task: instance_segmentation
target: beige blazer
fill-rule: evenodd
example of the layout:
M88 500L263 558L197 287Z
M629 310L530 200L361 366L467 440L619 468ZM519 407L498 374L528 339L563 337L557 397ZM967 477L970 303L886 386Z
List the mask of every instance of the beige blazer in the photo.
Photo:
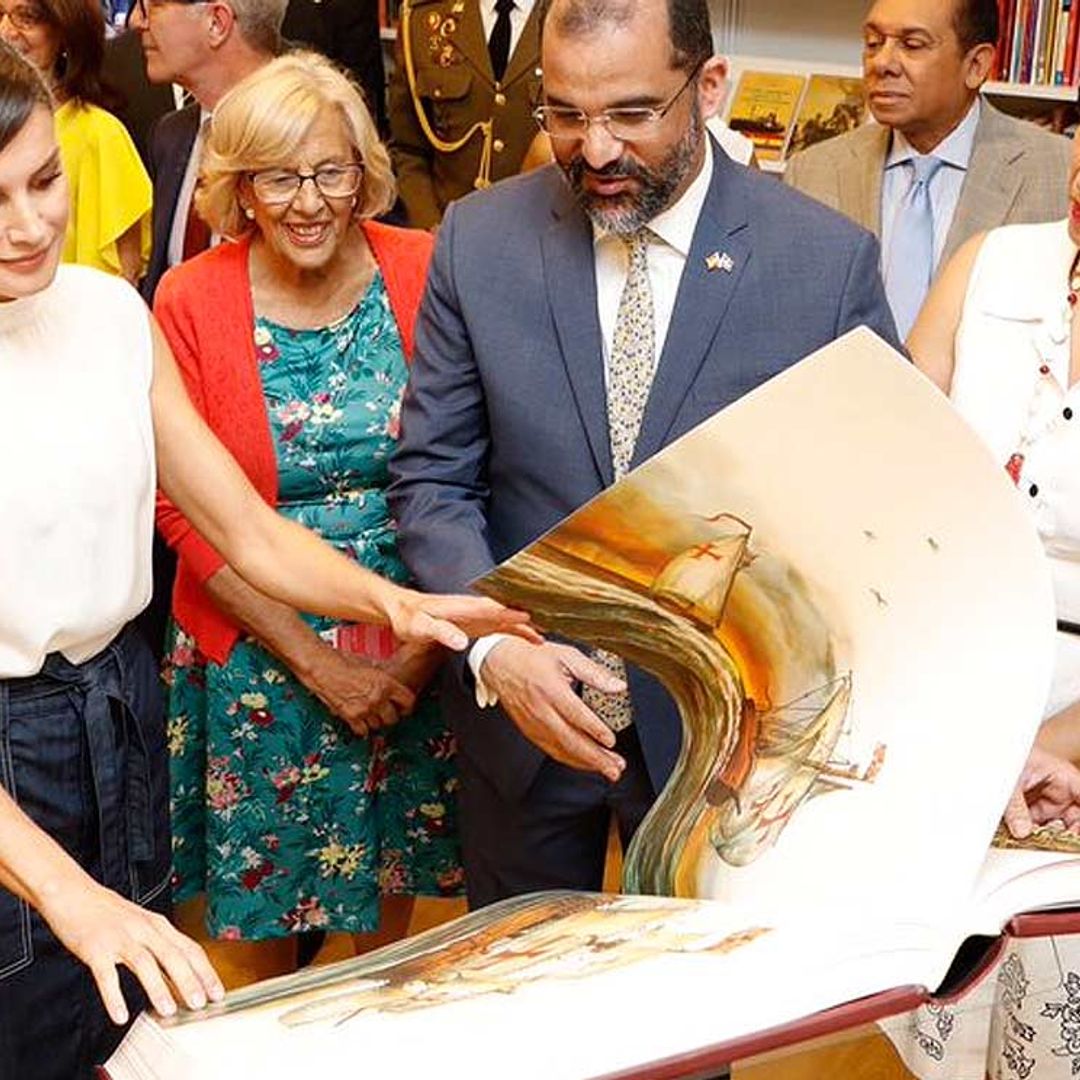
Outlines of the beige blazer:
M1068 139L1002 113L983 99L972 155L939 265L939 270L960 245L979 232L1005 224L1045 222L1065 217L1068 211L1067 181L1072 146ZM791 157L783 177L786 183L854 219L880 238L881 189L884 166L890 143L891 128L869 123L855 131L815 145Z

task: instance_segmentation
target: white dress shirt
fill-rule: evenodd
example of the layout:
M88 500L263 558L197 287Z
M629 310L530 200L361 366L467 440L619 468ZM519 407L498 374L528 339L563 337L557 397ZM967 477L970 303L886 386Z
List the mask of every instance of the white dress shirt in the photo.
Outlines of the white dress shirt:
M509 46L508 57L512 57L519 41L523 30L532 9L534 0L515 0L515 5L510 13L511 33ZM496 7L496 0L479 0L479 4L485 39L490 40L497 16Z
M682 196L671 206L652 219L648 226L653 235L647 251L648 272L653 296L655 340L659 360L668 331L677 297L679 284L692 245L693 237L711 182L713 171L713 156L709 139L704 139L705 158L701 169ZM619 304L628 273L628 250L617 234L607 232L594 225L594 252L598 313L601 331L605 384L608 380L612 343ZM481 675L482 665L489 652L505 635L494 634L478 639L469 651L468 662L475 678L477 703L482 707L497 704L497 697L485 684Z
M207 109L201 109L199 129L194 140L178 195L168 240L167 253L168 266L173 266L183 261L184 240L191 201L197 181L202 152L208 131L209 123L212 114Z
M934 269L938 265L959 199L973 149L975 134L980 114L980 104L977 97L965 117L930 153L944 163L933 176L929 186L934 233ZM901 204L911 184L911 171L902 164L920 156L903 134L893 129L891 147L886 159L882 184L881 207L882 237L882 267L888 267L895 219Z

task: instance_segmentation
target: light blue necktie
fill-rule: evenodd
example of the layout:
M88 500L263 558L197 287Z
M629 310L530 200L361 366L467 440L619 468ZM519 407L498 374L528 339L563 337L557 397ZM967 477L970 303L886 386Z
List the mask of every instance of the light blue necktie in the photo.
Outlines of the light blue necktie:
M889 259L885 277L886 292L901 339L906 338L926 297L934 267L934 237L933 216L929 190L931 180L943 163L941 159L931 156L911 158L907 164L912 168L912 182L897 211L892 232Z

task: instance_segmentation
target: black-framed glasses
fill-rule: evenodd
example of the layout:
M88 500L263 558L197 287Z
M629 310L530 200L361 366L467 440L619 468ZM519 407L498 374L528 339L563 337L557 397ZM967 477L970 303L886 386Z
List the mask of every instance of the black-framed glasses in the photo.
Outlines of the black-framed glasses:
M329 199L347 198L356 194L361 185L363 166L359 162L341 165L329 164L309 173L278 169L263 170L249 174L253 192L260 201L268 205L279 205L292 202L297 196L304 183L310 180L323 197Z
M583 139L592 124L601 124L612 138L622 141L631 141L649 136L695 79L702 66L700 62L695 66L677 92L664 105L611 107L592 116L580 109L568 106L540 105L534 108L532 115L542 130L555 140Z
M10 8L0 8L0 22L5 16L16 31L23 32L31 31L51 21L45 10L35 4L17 4Z

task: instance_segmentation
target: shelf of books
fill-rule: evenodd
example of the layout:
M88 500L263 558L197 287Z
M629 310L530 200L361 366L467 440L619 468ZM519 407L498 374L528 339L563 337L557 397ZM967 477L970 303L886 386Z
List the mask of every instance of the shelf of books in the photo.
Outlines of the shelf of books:
M1076 85L1080 76L1080 51L1077 46L1080 31L1080 4L1076 0L998 0L1002 30L994 77L1012 88L1023 86L1035 91L1062 89L1067 96L1060 100L1076 101ZM1012 89L1001 92L1022 92Z
M868 118L859 66L847 64L824 64L817 71L797 60L773 57L731 56L730 61L731 88L724 117L729 126L754 141L757 160L764 171L781 172L790 155L827 138L855 129ZM983 87L988 96L1060 105L1077 103L1076 85L1038 85L994 81Z
M730 57L731 87L725 118L732 127L755 139L758 161L767 171L781 171L790 153L861 123L866 117L861 98L861 26L866 10L865 0L833 0L797 7L785 0L709 0L717 50ZM1002 27L1001 44L994 66L994 81L988 82L983 91L1007 112L1037 118L1060 130L1066 105L1076 105L1080 66L1080 0L999 0Z
M829 65L829 71L808 72L806 65L797 61L774 58L740 56L730 58L731 91L724 117L729 126L752 140L759 166L766 171L781 172L789 155L814 143L852 129L862 123L866 113L860 68L849 65Z

